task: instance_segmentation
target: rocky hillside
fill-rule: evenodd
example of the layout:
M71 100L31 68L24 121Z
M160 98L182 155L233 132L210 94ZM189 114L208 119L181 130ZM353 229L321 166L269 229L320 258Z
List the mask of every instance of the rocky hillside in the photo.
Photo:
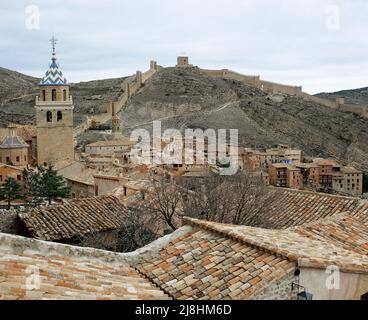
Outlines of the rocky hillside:
M364 88L363 88L352 90L345 90L337 92L331 93L323 93L317 94L318 97L330 99L332 100L336 100L336 98L344 98L346 103L350 104L368 106L368 87Z
M125 134L129 135L134 128L152 129L152 120L162 120L163 127L184 129L188 128L239 129L240 142L243 146L264 147L280 143L303 149L306 156L332 157L343 163L355 166L368 172L368 120L354 114L333 110L313 102L306 101L298 97L275 95L268 95L262 91L233 80L211 78L205 75L197 68L164 68L154 75L129 101L121 115ZM15 73L7 71L2 73L3 79L0 83L0 101L3 101L0 110L0 125L5 126L11 119L13 114L14 121L21 123L32 123L34 119L34 100L38 90L32 85L38 80ZM84 115L103 112L107 102L117 98L121 92L124 78L114 79L73 84L71 90L75 103L75 123L79 123ZM89 132L79 140L92 141L98 137L95 133ZM9 97L17 98L9 101ZM19 81L12 80L21 77ZM98 138L105 139L105 135ZM12 89L12 81L15 89Z
M2 103L9 99L22 96L31 93L38 81L38 79L16 72L6 69L0 67L0 103Z
M165 68L152 77L129 102L122 115L125 134L138 127L152 128L152 121L161 119L163 127L184 129L189 128L239 129L241 144L245 146L262 147L278 143L282 143L303 149L307 156L333 157L345 164L350 164L368 171L368 119L364 119L354 114L333 110L315 103L306 101L298 97L274 95L269 95L257 89L236 81L223 79L214 79L202 74L198 68L181 69L171 68Z
M34 78L9 70L0 68L0 127L6 126L11 121L23 124L34 124L35 116L35 112L34 108L35 98L39 91L37 85L39 79ZM75 124L79 124L85 115L97 113L105 112L107 102L114 100L122 93L122 85L124 78L117 79L112 79L84 82L76 84L71 84L71 93L73 97L75 106Z

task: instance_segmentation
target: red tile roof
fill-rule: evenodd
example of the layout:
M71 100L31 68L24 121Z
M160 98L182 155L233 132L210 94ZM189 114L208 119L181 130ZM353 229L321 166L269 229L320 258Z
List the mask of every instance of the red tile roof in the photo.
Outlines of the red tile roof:
M341 271L368 274L367 235L368 230L365 225L349 215L345 214L294 229L280 230L272 230L242 226L227 225L211 222L185 218L185 223L193 227L184 234L158 249L158 252L152 252L135 267L144 274L154 283L175 299L250 299L255 297L275 282L292 277L294 271L299 267L312 268L325 268L331 265L339 266ZM343 241L350 236L348 243Z
M68 239L78 236L82 236L90 233L117 229L121 224L122 219L124 218L125 206L117 197L110 196L95 197L69 201L63 204L47 207L42 207L34 209L28 212L20 213L19 217L33 237L41 240L54 241Z
M245 224L261 227L276 229L283 229L300 225L328 217L339 213L350 212L351 214L368 223L368 206L365 201L358 198L350 197L345 197L313 192L269 187L269 193L265 198L263 202L258 204L245 222ZM256 215L257 217L257 226L251 219Z
M0 300L82 300L154 300L171 299L163 291L153 285L125 262L123 258L113 253L92 249L80 248L7 235L0 233Z

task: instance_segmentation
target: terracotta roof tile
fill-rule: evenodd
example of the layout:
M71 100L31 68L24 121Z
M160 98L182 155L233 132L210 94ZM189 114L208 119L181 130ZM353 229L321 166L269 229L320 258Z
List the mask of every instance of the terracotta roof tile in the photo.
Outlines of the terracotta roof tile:
M368 224L368 205L367 201L352 197L346 197L306 191L278 188L270 188L268 194L262 203L259 204L249 216L249 219L244 222L245 225L251 225L261 227L276 229L284 229L302 225L306 223L321 219L340 213L349 212L360 220ZM253 215L257 215L257 226L252 219Z
M186 222L205 230L216 232L222 236L226 236L237 241L257 248L300 264L301 262L317 268L324 268L330 265L335 265L346 271L360 273L368 273L368 257L367 252L368 236L368 229L366 225L348 214L344 214L338 216L332 217L296 228L283 230L272 230L243 226L226 225L218 223L185 218ZM272 264L277 267L278 263L283 264L285 260L275 261Z
M201 228L198 230L194 230L175 240L165 247L157 254L137 266L140 272L144 274L154 283L170 294L173 298L181 300L186 299L244 299L258 291L264 286L293 272L296 266L294 262L284 259L284 264L280 265L276 256L263 250L255 249L248 244L244 244ZM277 270L281 272L271 280ZM260 268L267 266L268 273Z
M19 217L33 237L38 239L52 241L74 238L74 236L82 236L89 233L112 230L117 229L121 224L124 214L125 207L117 197L111 196L103 196L97 197L73 200L63 204L49 207L43 207L34 209L28 212L20 213Z
M2 234L0 234L0 299L12 300L19 299L32 300L49 299L66 300L121 300L137 299L141 300L153 300L170 299L168 295L153 285L132 268L116 254L99 250L79 248L34 240ZM30 283L33 287L26 287L27 280L37 279Z

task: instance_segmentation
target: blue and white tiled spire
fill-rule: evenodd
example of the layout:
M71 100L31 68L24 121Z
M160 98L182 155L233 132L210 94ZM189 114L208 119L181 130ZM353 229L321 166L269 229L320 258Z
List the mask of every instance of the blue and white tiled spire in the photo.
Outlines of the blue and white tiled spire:
M53 36L51 40L53 50L52 57L52 61L45 75L38 85L43 86L59 86L57 85L63 86L68 85L66 78L64 78L63 74L59 66L56 62L56 58L55 47L57 41L54 36Z

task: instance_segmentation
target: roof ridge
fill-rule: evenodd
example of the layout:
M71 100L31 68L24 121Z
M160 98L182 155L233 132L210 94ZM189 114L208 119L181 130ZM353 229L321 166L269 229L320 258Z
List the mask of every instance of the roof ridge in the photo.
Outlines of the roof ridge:
M267 246L258 244L248 239L242 238L237 234L232 231L219 230L216 225L221 223L202 220L192 218L188 217L183 217L183 222L185 222L198 227L202 229L207 230L218 233L230 239L261 249L261 250L271 252L277 256L280 256L297 263L297 259L292 260L287 256L279 253L271 248ZM221 224L222 226L235 227L243 227L239 225L228 224ZM247 227L253 229L262 229L258 228L249 226L242 226Z
M236 230L242 227L251 230L265 230L267 229L258 228L249 226L245 226L226 224L220 224L223 226L237 228L234 230L219 229L219 223L200 220L184 216L183 221L187 223L198 227L202 229L218 233L228 238L241 243L249 245L283 258L296 263L301 266L320 269L325 268L329 265L333 264L337 266L342 270L349 272L368 273L368 259L366 263L357 262L359 263L350 262L346 263L329 258L325 260L317 256L309 256L301 252L287 252L284 247L279 247L267 241L262 243L249 237L245 234L242 234ZM267 230L269 233L280 233L280 236L288 231L297 239L305 239L305 242L314 243L324 245L333 249L338 249L342 252L348 252L355 257L366 257L361 254L356 253L339 246L333 244L326 241L311 239L292 230L285 229L283 230L273 230ZM338 254L334 251L332 252L338 256Z
M330 194L321 192L317 192L308 190L304 190L287 188L271 186L268 187L268 188L276 191L279 190L286 191L294 193L298 193L309 194L327 197L333 198L338 198L354 200L362 200L361 198L352 196L341 196L343 195Z

